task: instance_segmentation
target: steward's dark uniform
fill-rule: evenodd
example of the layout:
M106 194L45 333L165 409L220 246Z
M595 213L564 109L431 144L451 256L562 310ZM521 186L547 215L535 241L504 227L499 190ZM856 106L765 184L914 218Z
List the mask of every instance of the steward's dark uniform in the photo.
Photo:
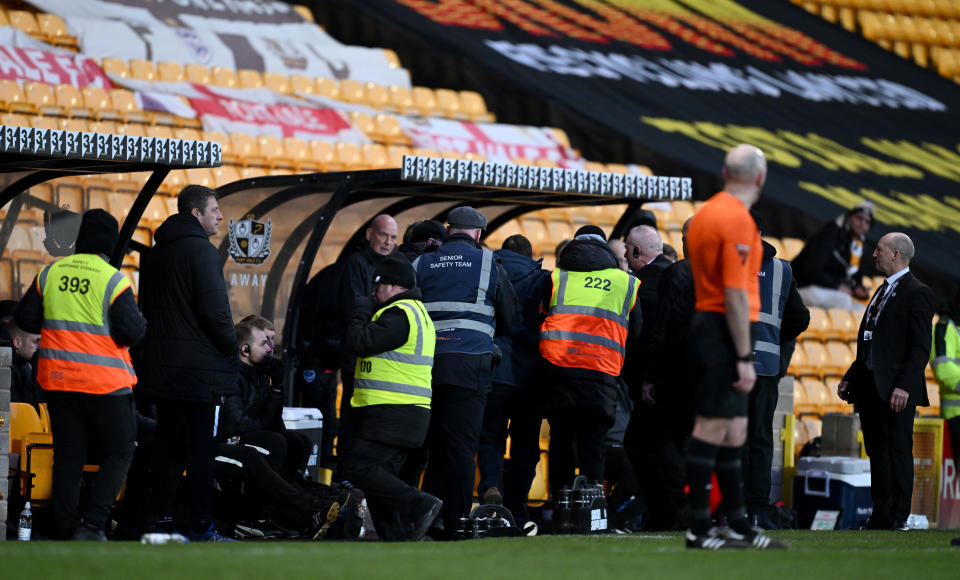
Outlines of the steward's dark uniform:
M433 395L431 424L427 439L429 462L424 480L424 490L443 500L442 516L446 534L453 534L461 516L470 511L475 473L475 461L484 408L491 381L495 335L509 332L515 312L516 295L507 275L491 251L481 249L471 237L456 232L437 251L420 256L414 263L424 303L436 327L437 341L433 372Z

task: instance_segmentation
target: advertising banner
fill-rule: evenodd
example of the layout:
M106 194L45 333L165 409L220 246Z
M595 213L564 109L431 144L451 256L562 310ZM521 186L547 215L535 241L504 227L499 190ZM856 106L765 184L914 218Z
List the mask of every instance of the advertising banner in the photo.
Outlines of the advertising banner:
M357 0L350 4L416 35L428 46L457 53L484 71L484 82L506 82L529 94L576 111L580 131L600 130L621 134L651 154L649 159L635 159L659 174L695 176L702 183L717 185L725 151L745 141L763 148L769 160L769 174L764 194L769 202L826 221L866 198L877 204L877 222L870 235L873 242L888 231L905 231L916 241L918 262L946 277L960 271L960 126L960 87L786 1L752 0L461 0Z

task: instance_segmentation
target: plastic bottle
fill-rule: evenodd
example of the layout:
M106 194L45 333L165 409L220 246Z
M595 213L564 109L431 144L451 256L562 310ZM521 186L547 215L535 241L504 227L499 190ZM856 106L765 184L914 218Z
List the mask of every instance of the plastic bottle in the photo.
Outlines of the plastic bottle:
M24 508L19 517L18 532L18 541L30 541L32 533L32 524L33 520L30 502L29 501L25 503Z

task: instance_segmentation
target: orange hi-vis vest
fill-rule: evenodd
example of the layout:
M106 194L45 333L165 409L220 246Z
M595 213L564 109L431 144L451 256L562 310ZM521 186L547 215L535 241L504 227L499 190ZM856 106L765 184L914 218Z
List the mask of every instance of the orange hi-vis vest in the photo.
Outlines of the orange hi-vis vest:
M137 379L127 347L119 345L110 334L110 308L114 301L122 292L131 287L128 278L96 254L76 254L60 260L43 269L37 277L37 287L43 302L43 321L41 329L41 347L38 353L38 381L44 389L101 395L128 392L136 384Z
M616 268L588 272L580 272L555 269L551 275L553 287L548 316L540 327L539 346L542 356L550 363L557 366L595 370L614 376L619 376L624 361L629 315L636 302L639 284L636 278Z

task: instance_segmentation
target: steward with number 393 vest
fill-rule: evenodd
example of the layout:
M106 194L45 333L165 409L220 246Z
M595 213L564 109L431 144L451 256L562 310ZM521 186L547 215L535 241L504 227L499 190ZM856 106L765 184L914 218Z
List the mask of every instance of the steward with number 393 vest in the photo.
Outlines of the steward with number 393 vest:
M600 481L603 476L605 434L614 423L617 398L617 382L624 360L626 341L639 338L641 315L636 307L639 280L618 268L618 258L608 246L603 231L595 226L583 226L558 257L558 267L552 275L553 282L549 295L543 299L547 316L540 328L540 351L546 362L544 385L549 385L547 396L547 417L551 426L551 488L555 492L572 482L576 466L590 481Z
M38 381L47 393L56 461L53 469L53 508L58 535L77 540L105 540L104 528L113 500L119 492L133 455L136 427L132 388L138 382L127 349L143 337L146 324L137 307L131 285L125 276L106 261L112 253L118 237L118 222L104 210L92 210L84 213L76 243L76 253L44 268L30 286L15 315L17 325L26 331L41 334L38 367ZM82 517L79 508L80 479L88 451L87 441L97 441L100 468L89 491L87 505Z
M355 412L354 443L344 462L344 477L365 492L379 538L388 541L421 540L442 506L440 500L401 480L399 472L410 451L423 446L429 423L432 394L431 383L436 337L434 326L421 300L414 271L406 258L400 255L389 255L379 261L373 276L375 297L357 297L345 337L345 346L352 355L357 356L353 394L350 402Z

